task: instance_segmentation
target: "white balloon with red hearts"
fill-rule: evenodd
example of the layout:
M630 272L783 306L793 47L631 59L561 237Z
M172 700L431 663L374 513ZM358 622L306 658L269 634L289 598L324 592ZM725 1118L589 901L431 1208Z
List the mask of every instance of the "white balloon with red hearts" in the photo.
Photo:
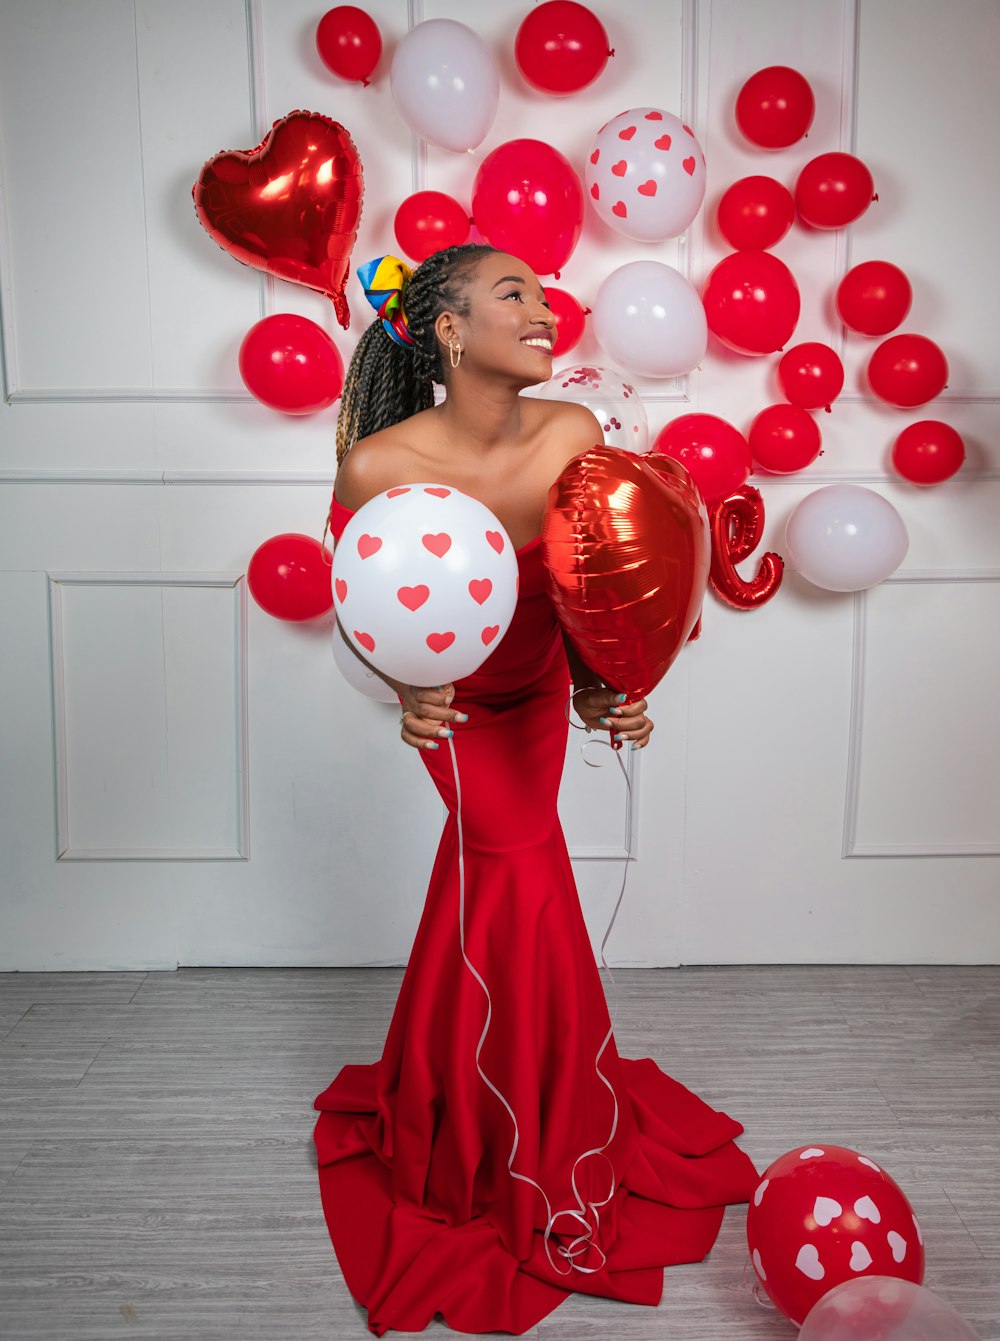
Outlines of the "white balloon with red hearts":
M667 110L651 107L636 107L614 117L599 131L586 162L585 175L588 200L600 218L618 232L639 241L656 241L679 236L688 228L703 203L706 184L706 164L701 147L691 128Z
M342 634L340 627L335 618L331 639L331 645L334 663L350 686L367 697L385 703L398 703L398 697L379 675L357 657Z
M548 382L526 389L522 394L538 398L571 401L584 405L591 410L600 422L605 445L629 451L635 454L646 454L650 447L647 412L633 383L613 370L595 365L573 365L554 372Z
M509 626L517 600L518 572L516 552L502 524L487 506L451 486L429 483L396 486L374 497L353 515L335 546L332 574L336 616L351 643L367 661L393 680L417 686L435 686L461 679L477 670L497 646Z

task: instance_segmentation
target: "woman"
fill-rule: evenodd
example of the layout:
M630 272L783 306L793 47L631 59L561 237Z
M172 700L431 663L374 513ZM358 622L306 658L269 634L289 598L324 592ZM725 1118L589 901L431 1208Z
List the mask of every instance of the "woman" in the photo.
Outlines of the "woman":
M348 371L337 432L338 473L328 521L336 537L363 503L397 484L447 483L482 501L500 518L517 551L520 591L512 624L480 670L451 686L410 686L385 678L402 702L401 739L417 751L449 809L424 907L380 1062L346 1065L315 1103L320 1186L328 1228L349 1289L366 1308L371 1332L422 1330L439 1312L456 1331L523 1333L575 1290L653 1306L661 1299L664 1265L702 1260L716 1238L726 1204L746 1201L758 1180L752 1161L733 1142L744 1128L665 1075L651 1059L620 1058L555 806L566 749L569 696L584 723L644 749L653 729L643 698L629 704L604 686L563 636L547 593L538 537L549 488L569 460L602 440L598 421L585 407L518 396L551 375L555 324L539 281L523 261L488 247L462 246L434 254L412 272L393 258L381 258L358 271L381 317L362 336ZM461 850L453 762L441 739L453 745L461 791ZM443 382L447 397L435 407L432 382Z

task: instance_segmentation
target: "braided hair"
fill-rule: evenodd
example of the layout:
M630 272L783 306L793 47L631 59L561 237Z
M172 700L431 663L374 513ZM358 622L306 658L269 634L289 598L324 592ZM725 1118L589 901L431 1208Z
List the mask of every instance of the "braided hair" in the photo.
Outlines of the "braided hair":
M355 442L434 405L433 382L444 384L444 371L434 322L443 311L452 311L469 316L468 285L481 258L498 250L483 244L456 245L432 254L414 269L403 293L403 305L413 346L398 344L385 330L381 319L376 318L360 337L346 373L336 431L336 454L339 467Z

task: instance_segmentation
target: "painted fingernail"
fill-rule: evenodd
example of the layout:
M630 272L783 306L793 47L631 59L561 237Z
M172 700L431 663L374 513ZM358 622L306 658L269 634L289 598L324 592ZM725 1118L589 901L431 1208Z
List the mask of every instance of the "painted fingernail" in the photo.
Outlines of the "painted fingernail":
M623 733L615 733L612 738L617 741L621 741L624 738Z
M639 748L639 743L637 742L632 742L630 747L633 751L634 750Z
M426 741L424 747L424 748L437 750L440 747L436 741Z
M608 718L601 716L598 721L603 725L608 726L614 725L614 723Z
M438 729L437 735L441 738L452 738L454 734L452 730L445 728Z
M610 709L611 715L616 717L620 717L622 710L620 707L615 707Z
M626 693L622 693L618 695L617 702L622 703L626 701Z
M467 722L469 719L467 714L459 712L456 716L455 720L462 722Z

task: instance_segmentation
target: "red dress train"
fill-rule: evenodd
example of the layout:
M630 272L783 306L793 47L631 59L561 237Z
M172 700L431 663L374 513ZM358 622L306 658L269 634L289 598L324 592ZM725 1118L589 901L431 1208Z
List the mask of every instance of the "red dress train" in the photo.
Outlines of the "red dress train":
M351 1295L367 1309L370 1332L421 1331L438 1313L456 1331L524 1333L575 1291L653 1306L662 1298L664 1266L703 1260L718 1235L726 1204L746 1202L760 1178L748 1155L733 1142L744 1127L662 1072L651 1058L620 1058L612 1036L596 1060L611 1025L603 985L587 932L556 807L566 745L569 671L536 540L518 551L519 596L511 628L478 672L456 683L454 706L470 717L454 727L464 835L466 954L489 990L491 1016L478 1063L516 1115L518 1145L510 1112L480 1075L475 1058L489 1007L482 987L462 957L457 828L453 766L447 744L419 754L449 810L421 916L380 1061L345 1065L313 1104L320 1114L314 1130L322 1203L333 1246ZM330 529L337 538L353 514L333 499ZM585 1218L550 1213L584 1209Z

